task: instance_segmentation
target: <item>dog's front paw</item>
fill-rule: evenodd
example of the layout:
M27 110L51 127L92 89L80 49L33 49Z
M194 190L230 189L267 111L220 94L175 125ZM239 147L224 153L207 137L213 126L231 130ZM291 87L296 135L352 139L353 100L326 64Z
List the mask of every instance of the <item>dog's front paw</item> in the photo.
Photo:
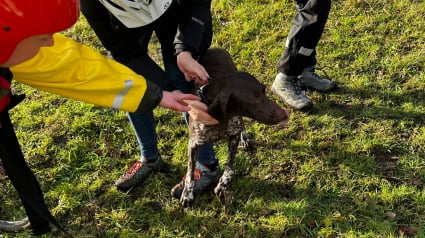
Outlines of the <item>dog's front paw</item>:
M234 171L228 167L227 166L217 185L214 190L214 192L219 199L222 200L225 198L226 192L229 185L234 175Z
M193 198L187 197L183 194L182 195L181 199L180 197L180 202L183 207L187 207L192 206L193 202Z
M222 185L222 184L218 183L216 187L215 186L214 192L218 199L219 198L220 200L224 200L227 189L227 187Z
M186 182L180 198L180 202L183 207L188 207L192 205L193 204L194 196L194 182Z

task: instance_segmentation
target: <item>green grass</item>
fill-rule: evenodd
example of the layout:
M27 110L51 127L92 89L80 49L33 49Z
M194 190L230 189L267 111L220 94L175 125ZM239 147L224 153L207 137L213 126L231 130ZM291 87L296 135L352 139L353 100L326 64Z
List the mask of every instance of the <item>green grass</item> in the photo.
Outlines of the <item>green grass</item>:
M170 188L180 180L186 169L187 129L180 114L157 108L155 112L158 123L159 149L169 166L167 170L147 179L143 185L126 194L117 191L112 184L139 156L138 145L125 113L70 100L15 84L16 91L27 93L27 99L11 112L27 160L41 184L48 205L55 217L76 237L349 237L425 237L425 116L424 90L425 86L425 3L420 0L334 0L330 17L318 48L319 74L326 74L338 82L340 89L331 94L308 93L314 101L314 110L310 113L292 112L291 120L286 129L262 125L247 119L247 129L257 148L254 154L242 151L237 155L236 174L228 199L222 203L210 192L199 196L191 208L183 209L170 194ZM293 0L278 1L270 0L253 1L227 0L213 0L213 15L215 33L213 45L225 48L232 54L239 69L248 71L270 86L276 73L275 66L282 51L294 12ZM16 193L6 177L2 174L0 190L1 219L18 219L25 215ZM100 51L106 53L82 18L79 23L65 34ZM225 143L216 143L216 150L223 166L227 149ZM13 234L1 234L0 237L29 237L30 231ZM153 57L159 61L158 46L155 42L150 46ZM61 233L56 230L44 237L62 237ZM268 92L271 98L281 103L278 99Z

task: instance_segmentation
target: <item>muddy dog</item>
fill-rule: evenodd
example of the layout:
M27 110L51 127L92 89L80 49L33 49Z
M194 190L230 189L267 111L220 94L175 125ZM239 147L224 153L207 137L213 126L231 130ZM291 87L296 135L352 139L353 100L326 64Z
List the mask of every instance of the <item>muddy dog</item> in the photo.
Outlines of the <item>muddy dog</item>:
M270 125L275 124L285 124L289 118L288 112L266 97L266 86L262 84L253 76L246 72L241 72L237 70L231 57L226 50L218 48L213 48L208 50L200 62L205 68L211 77L207 85L202 86L199 94L208 105L208 113L220 122L216 125L205 125L195 121L189 121L188 167L184 183L184 188L180 198L180 203L185 207L190 206L194 199L194 187L195 181L194 174L199 145L228 138L228 156L226 165L223 173L214 191L218 198L223 199L226 191L231 181L234 174L233 166L235 157L244 127L242 117L249 117L261 123Z

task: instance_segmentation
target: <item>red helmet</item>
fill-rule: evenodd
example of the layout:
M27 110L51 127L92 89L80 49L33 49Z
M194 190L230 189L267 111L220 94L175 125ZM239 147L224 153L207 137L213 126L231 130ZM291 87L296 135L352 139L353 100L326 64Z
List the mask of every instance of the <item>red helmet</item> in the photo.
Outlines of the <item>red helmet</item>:
M79 16L79 0L0 0L0 64L6 62L10 57L19 42L29 37L36 35L47 34L61 31L66 29L73 25L77 20Z

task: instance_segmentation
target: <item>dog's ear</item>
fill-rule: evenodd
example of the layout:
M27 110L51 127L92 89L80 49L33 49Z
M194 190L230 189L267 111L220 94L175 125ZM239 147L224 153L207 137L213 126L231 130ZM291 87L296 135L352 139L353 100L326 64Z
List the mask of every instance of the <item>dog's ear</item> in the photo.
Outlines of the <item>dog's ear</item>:
M209 75L213 78L217 78L222 77L229 73L235 72L237 71L236 66L231 56L225 49L221 48L209 48L199 61L200 64L204 66Z
M224 89L222 91L221 89L209 106L208 109L209 114L220 121L222 120L220 119L226 118L227 114L228 107L229 101L231 94L230 90Z

